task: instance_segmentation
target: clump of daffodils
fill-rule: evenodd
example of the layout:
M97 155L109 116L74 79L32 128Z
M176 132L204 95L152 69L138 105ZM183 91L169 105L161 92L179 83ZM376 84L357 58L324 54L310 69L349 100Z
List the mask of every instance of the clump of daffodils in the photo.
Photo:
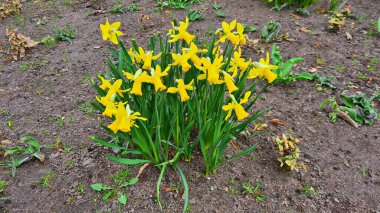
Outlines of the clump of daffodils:
M187 17L184 22L173 22L172 27L164 37L158 36L153 37L149 40L147 48L141 47L132 39L132 48L126 49L118 37L125 34L118 30L121 24L117 22L110 24L107 19L105 24L100 25L103 39L120 46L119 52L113 52L114 60L108 59L109 71L103 75L98 76L100 84L93 83L98 93L96 107L106 119L102 119L102 126L113 135L110 143L95 137L95 141L103 145L122 150L122 155L111 159L128 164L151 163L161 169L162 176L168 164L175 167L183 174L176 162L181 159L190 162L196 150L200 150L204 159L206 175L216 170L224 158L224 152L228 144L253 121L263 113L259 110L253 111L253 107L258 95L257 91L265 88L278 77L272 70L279 68L270 64L269 53L265 58L258 61L244 58L241 47L246 44L247 37L244 33L243 25L235 20L229 23L223 21L222 28L216 31L213 42L206 48L201 48L197 42L197 37L188 31L189 21ZM254 150L256 145L252 143L251 147L236 156L240 156Z

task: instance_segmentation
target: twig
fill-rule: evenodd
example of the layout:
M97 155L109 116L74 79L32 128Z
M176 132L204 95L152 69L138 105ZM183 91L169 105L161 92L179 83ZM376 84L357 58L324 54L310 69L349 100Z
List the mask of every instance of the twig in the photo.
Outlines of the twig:
M345 120L350 124L356 128L360 127L359 126L348 114L347 112L344 112L338 109L334 109L334 111L337 115L341 117Z

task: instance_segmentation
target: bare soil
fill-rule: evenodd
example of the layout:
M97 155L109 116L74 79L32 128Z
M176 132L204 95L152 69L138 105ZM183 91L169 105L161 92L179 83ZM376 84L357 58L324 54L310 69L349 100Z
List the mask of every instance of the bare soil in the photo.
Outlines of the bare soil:
M242 149L260 141L260 146L253 154L222 164L218 172L207 177L203 175L201 158L196 158L194 163L181 165L189 180L191 212L380 212L380 122L357 129L339 118L335 124L329 121L328 112L318 108L321 103L330 97L337 96L344 90L370 94L378 88L380 75L380 64L371 64L372 57L380 61L380 36L369 32L376 30L369 21L378 19L380 4L379 0L353 0L349 2L358 19L348 19L340 32L330 32L327 28L328 16L314 12L316 7L310 8L311 16L296 20L290 14L293 10L273 11L260 0L239 0L235 1L217 1L223 5L221 10L229 16L224 20L237 19L241 22L253 25L260 29L271 19L281 23L281 33L289 33L290 41L277 42L285 58L302 57L306 60L296 68L294 72L309 71L315 68L317 57L325 63L318 65L322 75L335 75L338 86L337 90L327 89L321 92L316 91L317 87L314 82L300 81L287 86L281 85L270 88L265 94L265 100L260 100L256 106L259 109L270 109L269 113L259 119L265 122L275 117L286 122L288 126L275 126L270 123L269 127L246 138L242 136L237 142ZM107 47L111 45L102 41L99 26L108 17L111 22L121 21L125 41L135 38L141 44L145 44L147 38L154 33L166 33L172 19L183 20L187 10L165 10L160 12L153 1L121 1L125 8L132 3L138 4L142 11L113 14L103 12L115 5L114 1L60 1L22 1L23 9L19 16L13 16L0 23L0 40L4 50L0 54L4 59L0 61L0 109L4 109L0 115L0 129L3 133L1 140L8 139L17 144L22 135L31 134L43 145L53 144L60 139L67 151L57 155L57 150L45 148L46 163L31 161L18 168L16 175L13 179L5 169L0 170L0 178L7 182L6 191L0 200L0 212L131 212L160 212L155 199L155 186L159 173L154 167L148 167L136 185L127 189L128 199L127 205L119 208L115 200L101 201L101 195L90 188L91 183L100 182L111 184L109 177L122 169L121 165L109 161L104 155L113 152L97 145L88 138L92 135L107 137L97 122L97 115L82 112L78 107L93 100L96 93L87 80L107 70L104 54L110 55ZM25 58L11 62L5 54L7 42L4 29L11 26L19 28L19 32L36 40L52 34L56 28L64 28L67 23L74 27L77 33L73 43L61 42L50 48L40 45L27 51ZM282 172L276 159L278 154L272 142L273 137L291 129L300 139L301 160L308 166L308 172L290 173ZM213 1L206 0L187 9L204 9L205 19L191 24L190 31L199 35L205 40L210 38L207 32L218 28L224 19L218 18L212 7ZM183 187L178 186L179 191L166 192L162 190L164 212L181 212ZM266 201L258 202L254 196L242 195L241 183L250 182L254 185L257 180L261 183L260 193L266 197ZM162 187L171 187L180 185L180 178L176 172L170 171L163 180ZM34 184L50 170L57 175L49 182L50 188ZM306 185L313 186L318 194L314 196L302 196L299 191ZM244 51L256 59L263 56L248 48ZM259 32L249 33L251 39L260 38ZM58 125L57 120L64 118L64 126ZM5 123L10 120L13 124L13 131ZM132 175L136 175L137 168L130 168ZM37 25L38 20L43 20L46 25ZM27 71L21 71L22 65L27 65ZM79 189L82 184L85 188L82 194ZM302 32L305 26L311 33ZM270 50L271 45L267 45L265 49ZM371 72L367 66L374 66ZM229 148L227 155L234 150ZM347 38L348 32L353 38Z

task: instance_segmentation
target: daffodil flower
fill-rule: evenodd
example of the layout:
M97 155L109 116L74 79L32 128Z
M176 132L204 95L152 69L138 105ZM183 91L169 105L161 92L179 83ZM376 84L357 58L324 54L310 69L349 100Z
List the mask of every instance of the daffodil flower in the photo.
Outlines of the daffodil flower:
M202 63L202 62L198 55L196 54L199 53L205 52L208 50L199 49L194 43L190 43L190 48L183 48L182 51L182 55L178 54L172 53L172 58L173 56L174 61L171 65L177 66L175 65L177 65L181 66L183 71L186 72L191 68L191 66L188 61L191 60L194 64L196 67L200 67Z
M167 92L170 93L176 93L178 92L180 96L182 102L184 102L190 99L189 94L188 96L187 90L193 90L193 80L188 84L186 85L182 79L177 80L177 87L172 87L168 88Z
M169 69L170 71L171 66L168 66L162 73L161 67L158 65L156 65L156 69L151 69L150 83L154 84L156 93L158 90L162 91L166 89L167 88L163 83L161 77L169 75L168 74Z
M131 131L131 127L139 127L135 124L135 120L141 120L146 121L147 119L143 117L141 117L139 112L134 112L133 114L128 104L126 107L124 105L127 103L119 103L117 107L117 112L115 115L115 119L113 123L107 126L111 130L116 134L119 131L123 132L127 132L126 133Z
M249 115L245 110L242 105L243 104L247 102L248 102L248 98L250 97L251 93L249 90L248 92L246 92L243 99L241 99L239 103L236 101L234 96L230 94L229 96L232 100L232 102L228 103L229 104L223 106L222 108L224 111L228 111L227 116L225 117L225 121L226 120L231 117L232 113L232 110L234 110L237 116L237 118L239 121L249 116Z
M131 50L128 52L130 56L132 56L137 63L139 63L143 62L142 70L143 69L150 70L152 67L152 60L156 60L160 57L162 53L160 53L157 55L153 55L153 51L151 51L145 52L143 48L141 47L139 47L139 53L136 53Z
M230 94L235 91L239 89L238 88L234 83L234 81L233 77L226 72L223 71L224 81Z
M199 68L203 73L204 74L200 74L197 79L199 80L203 80L207 78L207 81L211 84L222 84L224 81L220 79L221 72L221 68L223 65L222 60L223 62L223 56L220 56L216 55L214 60L212 64L209 58L202 58L202 67L199 67Z
M108 40L109 39L112 43L117 44L118 44L118 40L117 37L119 36L123 36L124 34L120 31L118 31L119 26L120 28L121 23L119 22L115 22L111 24L109 23L108 18L106 18L106 22L103 26L103 24L100 24L100 28L102 33L102 37L104 41Z
M235 44L239 39L237 35L236 35L232 32L235 28L237 23L236 19L235 19L228 24L227 22L222 22L222 35L219 41L223 43L228 39L229 40Z
M132 91L131 89L130 93L133 94L137 95L142 96L142 83L151 83L152 81L150 77L146 71L142 72L142 71L140 68L134 75L128 72L123 71L123 73L126 77L127 79L133 81Z
M98 98L100 97L96 97L97 101L106 107L102 114L104 116L110 117L110 118L117 113L117 108L116 104L113 100L112 101L113 97L109 98L105 97Z
M234 57L232 59L231 57L230 67L228 70L228 71L233 73L232 76L233 77L235 77L237 75L239 67L241 71L239 78L241 78L241 77L247 69L251 63L251 58L249 61L245 61L245 59L241 57L242 53L240 46L237 52L236 50L234 53Z
M189 33L186 31L189 25L189 20L187 16L185 22L180 22L179 24L181 25L175 26L173 21L172 23L173 29L169 30L169 35L171 36L171 40L167 41L171 43L174 42L175 42L181 39L186 41L187 44L190 44L195 37L196 36ZM177 32L178 30L178 34Z
M101 85L98 87L101 88L103 91L111 87L111 83L106 79L99 75L98 76L98 77L101 81Z
M177 65L181 66L183 71L186 72L191 68L191 66L188 62L188 61L190 58L188 54L187 55L185 51L182 52L185 54L178 54L172 53L172 57L174 61L171 65L173 66L177 66Z
M260 63L254 63L255 68L251 69L249 73L247 78L251 79L253 78L260 77L264 77L269 81L267 82L271 83L277 78L277 74L271 71L271 70L275 70L279 68L278 67L270 64L270 57L268 52L267 51L266 58L267 59L261 58L259 62Z
M234 45L240 44L238 45L245 45L246 43L246 35L244 33L244 27L241 23L237 23L237 34L239 38L239 42Z

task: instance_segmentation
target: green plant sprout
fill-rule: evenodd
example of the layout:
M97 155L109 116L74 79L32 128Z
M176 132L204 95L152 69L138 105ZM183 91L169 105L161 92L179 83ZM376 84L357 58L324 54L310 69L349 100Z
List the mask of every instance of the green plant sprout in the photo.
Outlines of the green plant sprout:
M42 162L44 162L45 158L44 154L40 152L41 148L41 147L37 140L34 138L30 136L26 136L22 138L20 140L26 144L26 148L18 146L13 147L5 150L4 156L9 158L9 160L7 161L0 162L0 167L9 168L11 168L11 173L13 177L14 177L16 173L16 169L24 163L35 158ZM17 154L19 155L14 155Z
M123 190L128 187L134 185L138 182L138 178L135 178L129 179L130 175L128 170L124 170L111 177L114 183L113 186L109 186L105 184L101 183L96 183L91 185L92 189L98 192L102 192L104 194L103 196L103 200L107 201L108 199L112 197L116 198L119 204L126 205L127 201L127 197Z

